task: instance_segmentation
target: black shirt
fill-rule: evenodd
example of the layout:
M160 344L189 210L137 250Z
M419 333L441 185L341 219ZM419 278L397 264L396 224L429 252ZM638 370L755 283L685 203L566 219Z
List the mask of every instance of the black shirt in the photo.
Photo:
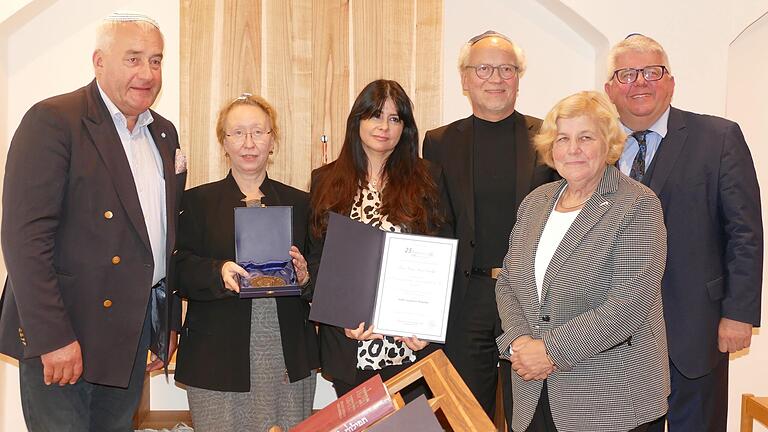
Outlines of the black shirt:
M473 117L474 142L473 149L474 162L473 167L475 207L475 249L473 267L484 268L500 267L508 248L509 235L514 224L516 215L515 202L515 174L516 158L514 137L515 131L513 116L508 117L498 122L491 122Z

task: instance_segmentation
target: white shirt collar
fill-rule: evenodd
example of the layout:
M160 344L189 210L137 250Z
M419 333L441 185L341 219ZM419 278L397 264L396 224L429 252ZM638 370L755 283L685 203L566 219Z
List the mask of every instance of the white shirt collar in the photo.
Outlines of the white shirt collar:
M120 111L103 90L97 82L97 86L100 94L114 122L121 125L127 129L127 120L124 114ZM154 120L149 110L144 110L138 117L134 131L136 130L136 127L143 127L148 125L154 121Z
M668 120L670 112L671 106L669 106L665 111L647 130L654 132L660 136L663 139L666 135L668 131ZM625 133L631 135L634 131L622 123L621 122L621 126Z

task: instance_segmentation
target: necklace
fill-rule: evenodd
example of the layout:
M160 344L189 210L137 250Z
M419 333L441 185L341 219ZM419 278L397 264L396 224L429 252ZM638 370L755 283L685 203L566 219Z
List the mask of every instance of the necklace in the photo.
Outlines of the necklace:
M383 186L384 182L383 179L380 177L372 177L369 179L369 183L374 189L379 190L378 188L379 184L382 184Z
M560 204L561 209L568 210L573 210L582 206L591 198L591 195L579 203L575 205L571 206L566 206L561 199L559 202L559 206Z

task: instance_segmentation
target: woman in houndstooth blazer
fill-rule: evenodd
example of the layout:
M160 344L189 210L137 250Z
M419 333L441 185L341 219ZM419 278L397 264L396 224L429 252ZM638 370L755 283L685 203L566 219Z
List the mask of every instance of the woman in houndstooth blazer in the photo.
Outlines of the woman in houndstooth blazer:
M513 409L512 428L515 432L567 431L646 431L648 423L666 414L669 389L667 348L660 287L666 259L666 235L660 203L652 191L614 168L626 138L617 121L618 114L605 96L596 92L579 92L560 101L546 117L535 145L543 162L556 169L564 179L538 187L522 202L496 289L497 302L504 332L497 340L501 355L512 362Z

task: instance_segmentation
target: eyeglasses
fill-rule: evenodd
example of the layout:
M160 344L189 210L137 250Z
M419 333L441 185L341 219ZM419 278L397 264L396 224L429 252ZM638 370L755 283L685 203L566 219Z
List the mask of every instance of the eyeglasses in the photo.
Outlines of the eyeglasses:
M477 65L467 65L466 68L473 68L480 79L485 80L489 79L493 74L494 70L498 68L498 73L501 79L510 79L516 76L518 71L518 66L511 64L502 64L495 66L487 64L481 64Z
M666 71L668 73L666 66L661 65L651 65L640 69L628 68L619 69L614 72L614 76L618 82L625 84L634 83L641 72L643 77L646 81L659 81L664 75Z
M225 136L231 140L234 144L240 145L244 143L247 136L250 136L253 142L262 142L268 139L269 135L274 131L270 130L269 131L257 130L259 129L248 132L241 130L234 130L224 134Z

